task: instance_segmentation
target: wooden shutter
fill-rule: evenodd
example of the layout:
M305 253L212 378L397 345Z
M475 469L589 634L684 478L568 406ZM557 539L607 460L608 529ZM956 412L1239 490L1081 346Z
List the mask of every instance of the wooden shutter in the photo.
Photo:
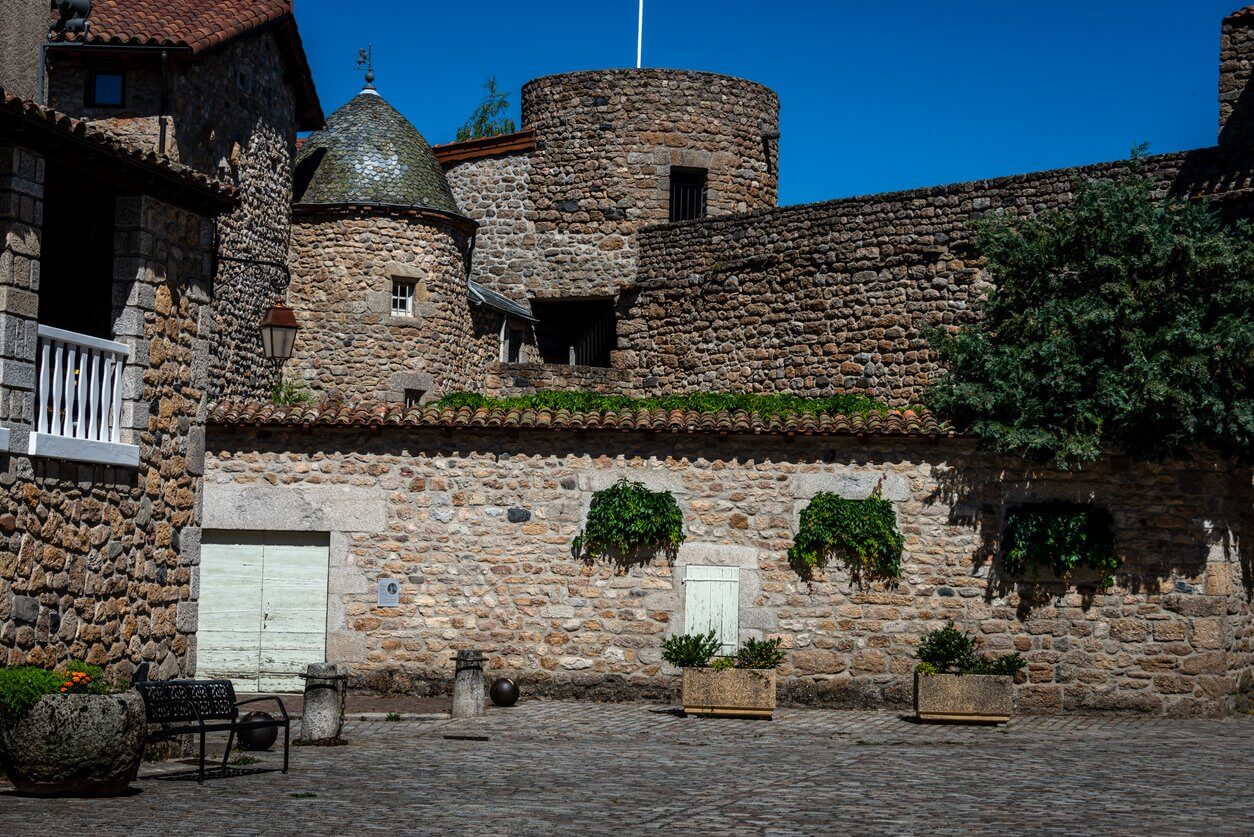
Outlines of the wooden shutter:
M714 629L722 645L720 655L733 655L738 649L739 569L734 567L704 566L687 566L685 578L685 634L703 634Z

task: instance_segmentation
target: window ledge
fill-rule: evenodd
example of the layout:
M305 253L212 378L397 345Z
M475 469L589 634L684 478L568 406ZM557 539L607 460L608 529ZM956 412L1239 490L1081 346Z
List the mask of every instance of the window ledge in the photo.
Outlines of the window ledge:
M9 450L10 436L10 432L8 428L0 427L0 453L7 453Z
M138 467L140 458L139 446L119 443L79 439L43 433L34 432L30 433L29 455L106 465L126 467Z

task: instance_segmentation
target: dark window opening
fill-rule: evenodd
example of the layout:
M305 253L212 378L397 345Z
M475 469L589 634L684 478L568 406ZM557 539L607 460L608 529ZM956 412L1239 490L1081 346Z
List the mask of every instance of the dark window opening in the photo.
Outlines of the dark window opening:
M616 320L613 299L588 300L542 300L532 299L532 311L539 321L536 327L537 348L544 363L608 367L612 350L616 348Z
M670 181L670 208L669 221L674 222L703 218L706 214L707 171L703 169L672 167Z
M113 307L115 211L117 195L111 186L49 163L46 170L44 216L42 235L38 320L40 324L107 339L112 339Z
M526 334L524 330L511 327L506 330L505 340L506 344L506 362L511 363L519 363L522 359L522 348L525 342Z
M406 409L421 406L422 399L425 394L425 390L415 389L404 389L404 405Z
M93 71L89 73L86 94L87 106L119 108L123 107L125 98L125 78L123 73L116 71Z

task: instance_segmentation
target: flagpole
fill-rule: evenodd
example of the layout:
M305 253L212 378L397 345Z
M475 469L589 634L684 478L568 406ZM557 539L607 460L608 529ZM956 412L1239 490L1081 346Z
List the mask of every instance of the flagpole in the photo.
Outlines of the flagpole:
M643 27L644 5L644 0L639 0L638 30L637 51L637 69L642 68L642 49Z

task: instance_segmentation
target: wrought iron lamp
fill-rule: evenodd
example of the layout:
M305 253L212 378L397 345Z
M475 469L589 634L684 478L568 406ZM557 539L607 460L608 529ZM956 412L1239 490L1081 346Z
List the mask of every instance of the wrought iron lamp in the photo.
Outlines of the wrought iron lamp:
M293 311L280 300L268 309L259 326L263 344L264 353L267 358L283 361L291 359L297 334L300 328Z

